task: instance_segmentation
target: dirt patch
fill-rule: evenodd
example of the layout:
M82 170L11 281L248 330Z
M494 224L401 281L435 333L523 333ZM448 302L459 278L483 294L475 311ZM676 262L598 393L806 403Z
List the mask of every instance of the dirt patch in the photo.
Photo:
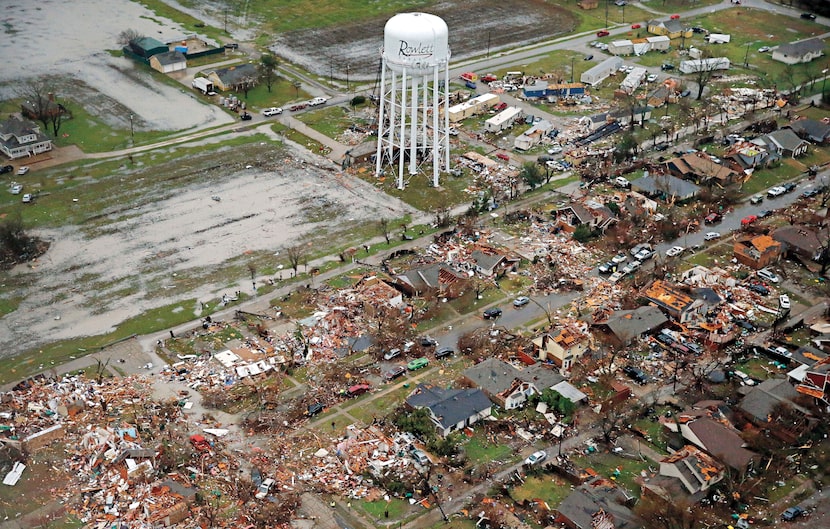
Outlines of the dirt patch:
M572 14L558 6L539 0L524 1L476 0L467 2L457 1L442 2L425 10L443 19L449 27L449 43L452 54L451 62L457 62L463 59L496 51L541 41L569 33L576 27L577 21ZM345 77L347 64L352 79L373 80L379 75L379 51L383 43L384 26L390 17L385 16L348 25L291 32L279 35L271 48L274 53L321 76Z
M123 168L105 179L84 185L93 188L78 205L93 213L74 226L44 230L36 234L53 244L39 261L13 268L6 284L12 285L10 295L25 298L16 311L1 319L0 350L9 354L50 341L109 332L120 322L149 310L189 298L212 300L235 287L244 274L216 281L222 270L240 256L271 254L312 236L336 233L357 223L400 216L413 210L362 181L347 179L323 158L268 142L258 142L240 147L206 148L204 153L153 165L150 170ZM78 190L71 188L46 196L37 206L48 207L50 201L72 201ZM197 317L199 307L184 307ZM100 203L91 203L98 194Z

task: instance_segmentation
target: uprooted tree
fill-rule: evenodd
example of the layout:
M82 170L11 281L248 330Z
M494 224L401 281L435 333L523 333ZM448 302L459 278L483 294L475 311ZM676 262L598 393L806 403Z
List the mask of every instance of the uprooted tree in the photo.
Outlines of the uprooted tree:
M6 269L18 264L31 260L43 254L48 248L48 244L41 240L30 235L25 231L20 213L7 217L0 224L0 269Z

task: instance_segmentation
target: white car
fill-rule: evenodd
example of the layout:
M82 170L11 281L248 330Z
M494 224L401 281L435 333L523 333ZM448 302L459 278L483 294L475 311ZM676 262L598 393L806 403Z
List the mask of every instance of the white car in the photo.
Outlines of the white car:
M269 493L271 488L275 482L273 478L268 478L263 481L259 487L255 496L258 499L262 499L266 497Z
M545 460L547 456L547 452L541 450L536 452L535 452L525 459L524 464L527 465L534 465L539 463Z
M763 53L769 52L771 49L771 47L767 46L763 46L758 49L758 52Z
M684 247L680 246L677 246L670 248L666 253L667 256L672 257L680 255L685 249Z
M624 262L628 259L626 255L622 253L618 253L618 254L613 257L612 257L611 261L615 264L619 264Z
M721 234L717 232L709 232L705 234L704 239L705 241L709 241L717 239L721 237Z
M631 262L620 271L624 274L628 274L633 272L640 268L642 264L639 260L636 260Z
M322 105L326 103L328 99L324 97L316 97L312 99L307 103L311 106L315 106Z
M262 110L262 115L268 117L278 115L282 113L283 109L279 107L272 107Z
M790 309L791 307L791 303L789 298L787 294L783 294L779 296L779 304L781 309Z
M25 203L31 203L33 198L33 195L31 194L24 194L22 198L22 202Z
M608 281L613 283L617 282L623 278L625 274L621 271L617 271L612 274L608 277Z
M30 169L28 166L22 166L18 168L17 175L24 175L28 173Z
M767 195L771 197L777 197L786 193L787 189L782 186L776 186L772 188L771 188L767 191Z
M649 74L646 79L648 82L652 82L657 81L658 77L656 74Z
M10 189L11 194L20 194L23 188L22 184L13 183Z
M767 281L777 284L780 280L779 276L778 276L767 268L764 268L757 271L756 274L759 277Z

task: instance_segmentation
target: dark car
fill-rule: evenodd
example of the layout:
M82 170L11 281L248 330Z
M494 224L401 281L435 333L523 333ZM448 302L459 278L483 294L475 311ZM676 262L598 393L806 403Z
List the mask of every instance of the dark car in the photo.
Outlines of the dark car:
M324 410L324 405L319 402L315 402L307 407L307 412L306 412L309 417L314 416L320 413Z
M401 376L406 372L406 368L403 366L396 366L387 371L383 375L386 380L393 380Z
M15 168L11 165L7 165L0 167L0 174L4 174L12 172L14 169Z
M437 345L437 341L429 336L424 336L426 337L421 338L421 346L424 347L433 347Z
M247 112L243 112L240 116L240 119L244 121L250 120L252 119L252 115L251 114Z
M816 19L816 15L812 13L803 13L799 16L804 19L814 20Z
M484 311L483 315L484 319L495 319L501 316L503 311L499 308L489 308Z
M766 296L770 293L769 289L762 285L758 284L752 284L747 287L749 290L754 292L763 296Z
M452 348L448 347L443 347L439 349L438 349L435 354L435 358L438 359L446 358L451 356L454 354L454 350Z
M639 384L645 384L648 380L648 376L640 369L633 366L626 366L623 370L626 375L633 380Z
M804 191L801 196L804 198L811 198L818 195L821 192L817 189L815 188L811 188Z
M706 33L707 30L701 27L693 27L690 29L694 32L693 33L701 34Z
M669 147L670 145L667 143L663 143L656 145L655 148L658 151L666 151Z
M238 43L227 43L223 45L225 49L238 49L239 47Z
M666 71L674 70L675 68L676 67L672 64L668 63L665 63L661 65L661 70Z
M612 273L616 271L617 265L610 261L599 265L598 269L599 273L603 274L607 274Z
M806 510L799 506L787 508L781 515L782 520L787 521L792 521L806 514Z
M792 192L793 191L797 188L797 184L792 182L789 182L782 185L786 193Z
M722 216L720 214L716 213L711 213L705 217L704 220L705 224L712 224L720 222L722 220Z
M758 213L758 218L765 218L770 216L773 212L770 210L762 210L762 211Z
M593 55L591 54L587 55L584 58L585 61L589 61L593 59Z
M735 321L736 325L750 332L755 332L757 329L752 323L746 320L739 319Z

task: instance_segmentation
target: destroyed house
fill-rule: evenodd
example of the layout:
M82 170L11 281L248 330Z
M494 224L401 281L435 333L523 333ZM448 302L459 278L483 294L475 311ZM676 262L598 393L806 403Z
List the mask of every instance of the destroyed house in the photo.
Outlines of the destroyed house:
M660 475L675 478L679 480L686 492L691 496L705 491L722 480L725 475L725 469L723 465L708 454L691 445L687 445L680 450L661 460L659 471Z
M589 351L591 343L590 336L571 325L547 332L533 339L532 343L535 347L535 355L544 362L548 360L564 371L569 370L576 361Z
M760 269L778 261L782 251L782 245L767 234L736 241L733 248L735 258L742 264L754 269Z
M634 499L611 481L599 476L595 476L571 492L554 511L555 517L554 522L563 524L571 529L633 529L643 526L627 505Z
M678 414L675 418L667 419L661 419L661 423L671 431L680 433L685 440L705 451L730 468L742 474L751 468L759 459L758 454L746 448L746 444L737 431L725 417L718 410L691 410Z
M816 144L827 144L830 140L830 123L825 122L812 119L799 119L789 124L789 128L801 138Z
M654 306L643 306L633 310L619 310L599 319L595 318L593 324L609 333L618 346L627 346L644 336L655 332L662 328L669 321L660 309Z
M494 402L504 409L514 409L523 406L529 397L550 388L563 381L564 377L557 373L539 366L534 366L521 370L506 362L495 358L489 358L463 371L466 381L482 390Z
M826 404L830 402L830 395L827 394L830 392L830 356L815 363L807 369L801 384L795 388L800 393L808 395L821 400Z
M830 239L830 234L827 229L822 229L819 233L810 227L801 225L795 225L793 226L786 226L776 229L772 236L773 239L783 244L783 252L789 256L797 259L806 265L808 261L818 262L821 258L824 247Z
M699 192L700 188L691 182L677 178L671 175L665 174L644 176L631 182L631 188L636 191L650 197L660 198L664 200L671 200L683 202L694 198Z
M406 404L412 408L417 409L425 408L429 410L431 419L440 435L444 438L451 433L468 427L491 414L492 404L486 395L480 389L444 389L428 384L420 383L406 400Z
M456 271L445 264L433 263L406 272L395 277L395 284L409 296L417 296L429 293L443 297L454 298L458 297L465 289L469 279L466 275Z
M382 279L376 276L369 276L361 278L355 287L367 304L372 305L380 303L396 308L400 308L404 305L401 292L399 291Z
M744 143L734 145L732 151L726 156L744 170L764 167L781 157L776 154L772 155L764 148L750 142L742 142Z
M643 293L644 297L650 302L658 307L669 316L680 323L686 323L697 319L705 304L700 300L696 300L679 286L668 283L662 280L655 280Z
M772 435L788 443L794 442L813 425L813 418L810 411L794 402L801 394L784 378L774 378L763 381L760 385L752 388L740 402L737 408L741 415L756 426L760 428L768 429ZM777 416L783 411L784 417Z
M672 174L683 179L693 181L698 184L707 185L727 185L733 183L738 179L740 175L731 169L723 165L717 163L707 156L701 155L698 153L690 153L679 157L672 158L666 162L666 168Z
M603 230L616 220L610 209L605 206L598 204L596 208L587 207L577 203L572 203L554 211L557 221L557 225L563 230L570 233L574 232L579 225L586 225L593 230Z
M477 273L487 276L499 276L508 271L515 270L518 260L509 257L494 250L488 249L477 249L472 252L470 256L471 261L475 264L475 269Z

